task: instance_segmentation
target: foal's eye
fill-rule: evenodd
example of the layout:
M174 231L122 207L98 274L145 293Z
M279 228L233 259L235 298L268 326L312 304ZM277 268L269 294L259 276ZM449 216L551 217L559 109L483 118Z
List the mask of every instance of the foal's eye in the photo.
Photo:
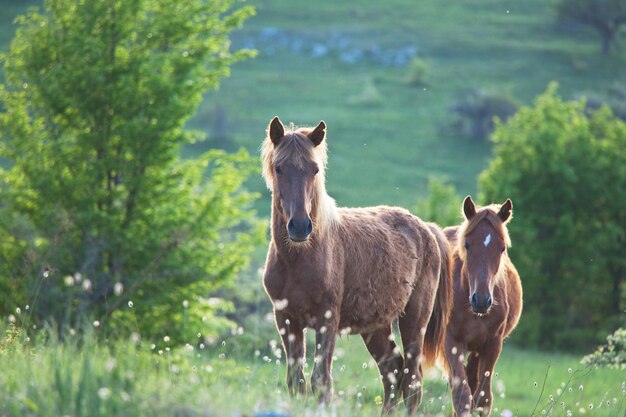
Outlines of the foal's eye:
M501 250L501 253L504 253L506 249L504 246Z
M468 242L464 242L466 243L464 244L465 250L469 250L470 246Z
M318 172L319 174L319 167L316 167L314 173L315 176Z
M275 170L277 174L281 174L282 172L282 171L279 165L276 165L275 168Z

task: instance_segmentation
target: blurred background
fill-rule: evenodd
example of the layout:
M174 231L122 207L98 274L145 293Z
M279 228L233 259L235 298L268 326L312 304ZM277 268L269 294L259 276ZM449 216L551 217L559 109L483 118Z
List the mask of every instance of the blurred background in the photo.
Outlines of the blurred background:
M15 20L42 1L0 0L1 122L0 312L6 322L55 327L62 333L96 320L107 338L139 332L146 339L161 339L165 331L178 345L199 338L209 346L238 331L241 352L253 352L275 335L270 304L262 287L262 271L269 235L270 196L260 176L259 147L272 116L301 127L327 122L329 155L326 187L339 206L397 205L444 226L459 224L462 198L469 194L481 205L513 199L514 217L509 227L513 244L509 251L524 285L524 313L509 343L519 349L587 354L626 322L626 28L626 1L542 0L523 1L468 0L359 2L263 0L245 2L109 2L47 1L47 12Z

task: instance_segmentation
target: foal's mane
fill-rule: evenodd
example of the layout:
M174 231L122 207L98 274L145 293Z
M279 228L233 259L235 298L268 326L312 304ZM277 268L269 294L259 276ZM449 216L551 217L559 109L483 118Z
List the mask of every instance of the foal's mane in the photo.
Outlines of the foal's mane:
M295 128L291 127L280 141L279 145L275 146L268 134L261 147L262 169L262 175L269 190L273 192L274 166L289 161L302 169L308 161L314 162L318 165L319 171L316 176L315 185L315 196L313 196L313 208L312 219L315 233L321 237L338 224L339 216L334 200L327 194L325 186L325 170L327 162L327 147L325 139L316 147L307 135L313 130L309 128Z
M498 215L501 205L495 204L491 204L477 210L476 214L469 220L466 219L460 226L457 232L457 251L463 260L466 258L466 252L464 244L465 237L473 231L482 220L487 220L499 234L504 241L507 247L511 247L511 241L505 222L503 222Z

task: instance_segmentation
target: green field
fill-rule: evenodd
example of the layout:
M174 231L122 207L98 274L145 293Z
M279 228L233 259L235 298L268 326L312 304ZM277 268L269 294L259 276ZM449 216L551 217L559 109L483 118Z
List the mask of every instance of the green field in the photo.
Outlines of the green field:
M184 158L216 146L231 150L243 147L256 156L268 121L277 114L285 122L311 126L323 119L328 123L330 159L327 177L329 193L343 206L387 204L411 207L425 195L428 177L447 177L462 195L476 193L476 177L490 160L490 144L461 137L450 129L453 119L450 110L458 94L469 87L507 94L526 106L554 80L560 83L559 93L566 98L607 91L614 83L626 84L626 55L623 50L604 57L595 34L572 25L558 25L549 2L537 0L522 1L469 0L358 2L259 0L250 2L258 11L234 37L234 46L258 48L258 57L235 65L218 91L209 92L188 127L207 133L207 140L183 148ZM170 347L164 340L152 347L150 341L133 342L91 338L78 342L70 335L64 344L42 333L36 340L25 340L25 335L6 336L0 343L0 417L27 416L246 416L262 410L282 410L294 416L379 416L382 388L374 364L357 336L338 341L334 371L336 398L329 410L318 410L315 398L289 399L284 382L284 362L266 338L232 336L201 349L194 340L188 348ZM626 379L623 371L583 368L579 356L525 351L506 345L495 376L495 416L507 415L624 417L626 410ZM421 414L430 416L450 415L449 389L440 372L428 372ZM429 64L425 85L408 85L409 65L384 65L385 53L409 50ZM15 27L10 22L30 5L42 2L0 0L0 51L6 51ZM249 271L243 279L247 291L258 292L258 311L270 308L257 276ZM269 213L269 196L259 176L249 180L249 188L263 193L256 207L263 218ZM253 270L258 267L266 248L257 248ZM257 332L253 326L244 325L246 334Z
M202 416L211 417L244 416L263 411L282 411L294 416L379 416L382 388L375 365L357 336L339 340L335 354L334 372L335 398L328 410L319 410L315 397L289 398L284 379L285 370L283 356L272 340L258 346L258 351L251 353L244 347L243 336L234 336L219 340L212 346L197 345L170 349L166 340L153 345L148 342L134 341L96 342L92 335L80 341L70 334L64 344L53 338L45 340L43 333L39 340L26 341L19 334L13 342L4 341L0 346L0 416L180 416ZM624 373L616 370L582 368L576 356L527 352L507 347L497 367L494 379L494 416L575 416L622 417L626 411L626 395ZM450 415L451 405L446 381L438 369L426 372L423 401L419 414L429 416Z
M234 36L234 47L255 47L259 53L256 58L234 65L230 78L224 79L219 90L208 94L189 126L207 134L207 139L184 149L182 154L188 157L215 146L233 149L243 146L256 155L267 124L273 116L279 115L285 123L312 125L323 119L328 123L330 156L327 188L342 206L389 204L411 207L425 194L427 179L432 176L448 178L462 194L476 193L476 175L485 168L490 155L490 145L460 137L449 129L454 119L450 109L461 91L475 88L509 95L522 104L529 104L552 80L560 82L560 94L569 99L587 93L603 93L612 85L626 82L626 54L620 52L602 56L596 35L580 27L558 24L549 2L534 0L522 2L486 0L410 2L406 0L350 3L271 0L249 1L258 11ZM408 65L391 65L370 56L374 50L380 55L402 51L412 47L413 54L429 63L425 85L415 86L407 83ZM9 23L15 14L38 2L19 2L3 0L0 10L0 50L5 50L14 30ZM256 204L263 216L268 213L268 193ZM261 191L265 188L259 177L250 182L250 188ZM314 57L314 48L321 46L327 53ZM362 59L351 63L349 55L366 54Z

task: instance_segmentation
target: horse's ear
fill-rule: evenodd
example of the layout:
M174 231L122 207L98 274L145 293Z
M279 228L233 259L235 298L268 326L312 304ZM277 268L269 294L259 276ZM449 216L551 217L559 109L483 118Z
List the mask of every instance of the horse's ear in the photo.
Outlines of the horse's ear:
M284 126L280 120L278 116L275 116L271 121L268 127L268 133L271 140L276 147L279 143L281 138L283 138L285 130Z
M463 205L463 213L465 217L468 221L472 219L476 213L476 207L471 197L471 196L468 195L464 200Z
M507 199L502 205L498 213L498 217L502 220L503 223L505 223L511 219L512 211L512 202L511 200L507 198Z
M326 135L326 125L324 121L320 121L320 122L314 130L313 130L307 135L316 147L317 146L323 141Z

